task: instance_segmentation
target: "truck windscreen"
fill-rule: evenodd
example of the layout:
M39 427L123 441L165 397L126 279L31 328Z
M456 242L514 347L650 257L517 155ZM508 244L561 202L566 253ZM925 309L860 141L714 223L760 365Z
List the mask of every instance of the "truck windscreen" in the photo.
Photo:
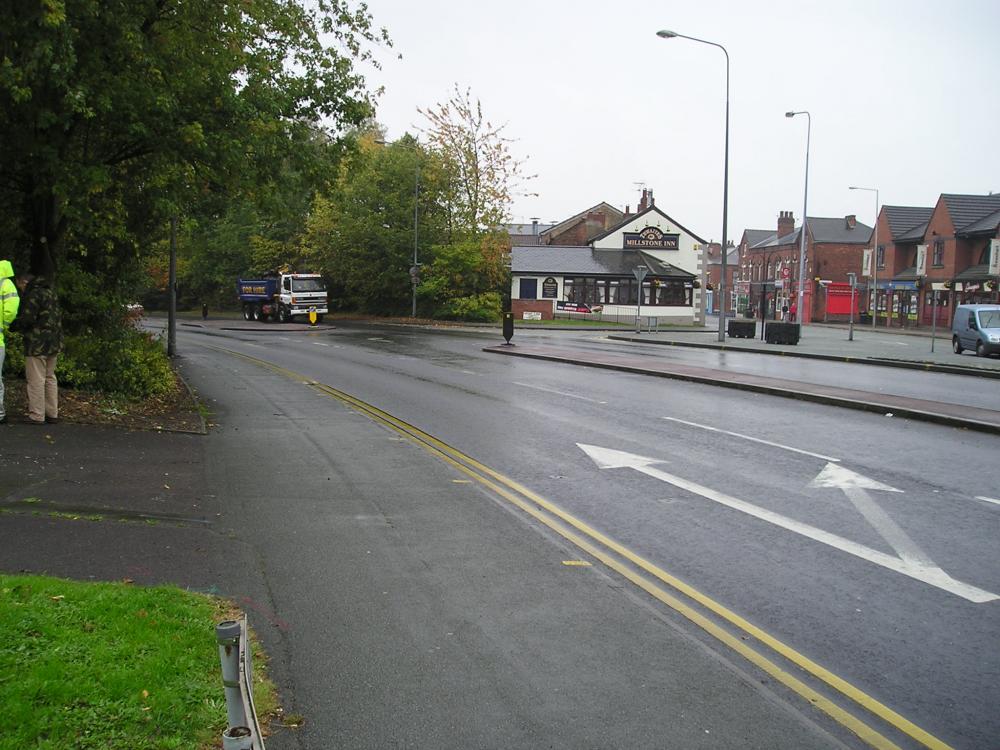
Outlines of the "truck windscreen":
M325 291L325 287L321 279L296 279L292 278L292 292L320 292Z

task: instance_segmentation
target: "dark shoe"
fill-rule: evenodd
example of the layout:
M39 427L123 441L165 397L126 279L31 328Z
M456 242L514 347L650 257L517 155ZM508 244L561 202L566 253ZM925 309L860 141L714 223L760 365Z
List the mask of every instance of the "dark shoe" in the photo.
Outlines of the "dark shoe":
M45 424L45 420L37 421L29 418L25 420L26 424L35 425L43 425Z
M56 417L46 417L44 421L49 424L58 424L60 420Z

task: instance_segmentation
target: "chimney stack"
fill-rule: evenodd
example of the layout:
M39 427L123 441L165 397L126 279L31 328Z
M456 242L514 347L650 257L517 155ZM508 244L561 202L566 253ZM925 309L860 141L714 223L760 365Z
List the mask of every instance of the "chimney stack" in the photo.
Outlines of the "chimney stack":
M856 226L856 215L845 215L845 225L848 230L853 230Z
M641 213L643 211L648 207L648 190L645 188L643 188L640 202L637 208L637 213Z
M532 236L538 236L538 231L539 217L531 217L532 225Z
M786 236L794 231L794 219L792 211L780 211L777 224L777 236L780 238Z

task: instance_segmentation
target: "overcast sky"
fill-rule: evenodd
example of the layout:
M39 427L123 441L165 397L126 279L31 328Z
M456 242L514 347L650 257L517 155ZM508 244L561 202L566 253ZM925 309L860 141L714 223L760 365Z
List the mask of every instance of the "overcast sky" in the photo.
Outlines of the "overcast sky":
M665 28L725 45L730 57L730 149L729 238L737 242L744 228L774 229L779 210L793 210L797 223L802 215L807 118L785 119L787 110L807 110L812 114L808 212L810 216L856 216L871 225L876 195L848 190L849 184L879 188L881 204L932 206L941 192L982 194L1000 191L1000 7L998 0L876 0L732 2L717 0L607 3L590 0L509 0L500 4L466 0L368 0L376 24L387 27L396 47L379 55L383 69L366 73L370 86L385 86L377 116L391 140L426 123L416 110L447 100L455 84L472 89L491 121L506 123L515 156L525 159L533 196L515 200L513 221L559 221L602 201L636 210L641 182L655 191L657 206L702 239L721 239L725 105L725 57L720 49L682 39L660 40L654 32Z

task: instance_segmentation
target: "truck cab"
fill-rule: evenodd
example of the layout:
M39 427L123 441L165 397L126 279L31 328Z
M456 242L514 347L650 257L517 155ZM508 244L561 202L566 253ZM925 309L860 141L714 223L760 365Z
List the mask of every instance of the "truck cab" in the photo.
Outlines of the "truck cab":
M287 322L297 316L307 316L311 313L315 313L318 321L322 321L322 316L328 312L326 287L321 276L317 274L282 274L280 278L280 287L277 304L276 314L278 322Z

